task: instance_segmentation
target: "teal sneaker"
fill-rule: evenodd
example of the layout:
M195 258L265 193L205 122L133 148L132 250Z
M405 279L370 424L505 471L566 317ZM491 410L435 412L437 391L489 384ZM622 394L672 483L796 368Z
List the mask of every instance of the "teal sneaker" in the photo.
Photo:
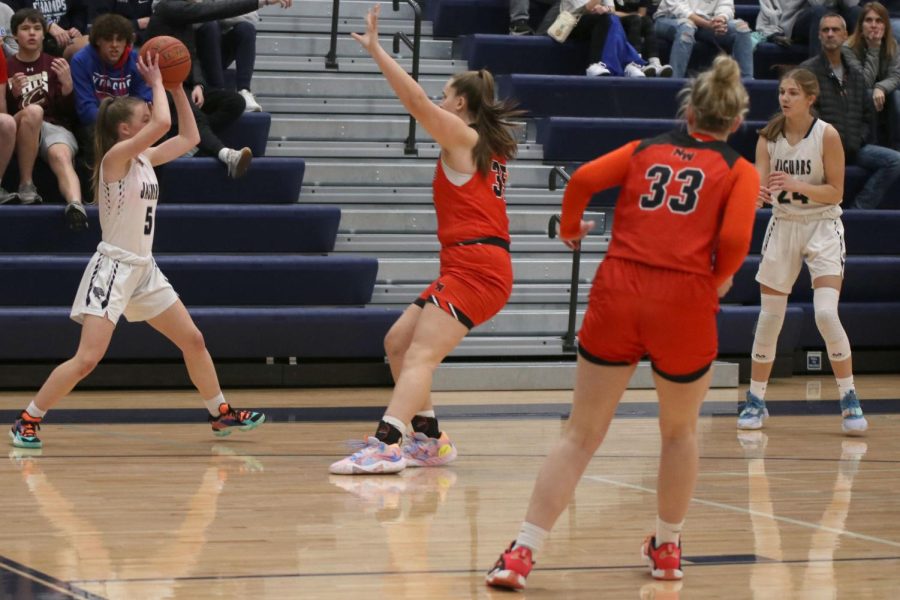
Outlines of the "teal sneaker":
M19 448L28 448L37 449L42 448L42 441L36 436L36 431L40 429L41 418L32 417L23 410L19 417L14 423L9 433L12 445Z
M762 428L764 420L769 416L764 400L754 395L748 390L746 396L746 401L739 413L737 424L738 428L744 430L757 430Z
M854 390L849 390L840 401L842 413L842 430L845 434L852 435L862 435L867 429L868 425L867 421L863 415L859 400Z
M253 429L264 423L266 419L264 413L246 410L235 410L227 403L223 403L219 405L219 414L217 417L209 416L209 421L214 434L220 437L228 436L233 428L237 428L242 431L248 431Z

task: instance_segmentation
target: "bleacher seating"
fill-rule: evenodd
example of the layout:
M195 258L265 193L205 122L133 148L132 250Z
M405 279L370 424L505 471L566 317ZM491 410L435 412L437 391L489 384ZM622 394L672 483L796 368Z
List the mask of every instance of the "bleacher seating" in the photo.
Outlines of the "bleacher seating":
M154 253L156 261L190 310L214 358L257 360L272 357L379 359L384 355L382 339L400 311L362 306L371 300L378 265L376 258L326 255L333 250L341 213L337 206L310 206L297 203L305 170L302 158L264 158L271 117L267 114L246 114L223 134L223 141L234 146L249 145L256 157L246 176L235 181L227 178L224 167L214 158L181 158L158 169L161 190ZM0 227L0 274L0 361L58 360L71 356L77 346L81 328L67 317L82 273L100 238L97 207L88 207L90 229L77 235L64 228L61 204L39 206L4 206ZM129 324L122 318L107 355L109 359L152 360L179 359L178 349L144 324ZM45 183L37 184L47 200L53 200L55 184Z

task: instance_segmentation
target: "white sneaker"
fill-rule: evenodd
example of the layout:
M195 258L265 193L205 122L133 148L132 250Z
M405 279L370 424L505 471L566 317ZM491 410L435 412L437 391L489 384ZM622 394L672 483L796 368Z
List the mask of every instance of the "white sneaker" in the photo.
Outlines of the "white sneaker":
M641 67L641 66L633 62L625 66L624 73L625 77L646 77L646 76Z
M242 97L245 101L246 107L244 112L259 112L263 109L249 89L243 89L238 92Z
M748 390L746 394L746 402L740 410L737 422L738 429L747 430L757 430L762 428L764 421L769 415L764 401L753 394Z
M586 75L590 77L607 76L611 75L611 72L603 62L597 62L597 63L590 64L586 70Z
M244 175L249 167L252 159L252 153L250 149L246 147L239 150L224 148L224 157L223 161L227 168L228 176L234 179L238 178Z

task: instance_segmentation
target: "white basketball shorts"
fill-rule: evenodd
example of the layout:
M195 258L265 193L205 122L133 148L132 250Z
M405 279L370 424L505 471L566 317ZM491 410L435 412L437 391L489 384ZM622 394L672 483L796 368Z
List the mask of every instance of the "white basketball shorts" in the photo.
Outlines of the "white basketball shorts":
M769 222L763 243L761 260L756 279L759 283L786 294L790 293L804 261L808 267L812 281L821 276L836 276L843 277L846 254L843 225L841 219L793 220L773 216Z

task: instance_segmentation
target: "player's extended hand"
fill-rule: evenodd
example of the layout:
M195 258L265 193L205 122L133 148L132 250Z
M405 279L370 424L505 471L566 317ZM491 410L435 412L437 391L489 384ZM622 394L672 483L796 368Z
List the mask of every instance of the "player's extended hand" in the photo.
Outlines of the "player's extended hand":
M580 223L580 228L577 237L567 238L560 235L560 238L567 247L574 250L580 246L580 241L592 230L593 230L596 224L594 221L586 221L582 220Z
M773 191L782 190L790 192L794 192L798 191L797 182L798 181L786 173L778 171L770 173L768 180L768 188Z
M369 11L366 17L366 34L351 33L352 37L361 44L361 46L371 54L378 46L378 19L380 12L380 3L376 3Z
M136 65L139 72L151 89L158 84L162 85L162 77L158 63L158 54L154 52L148 54L145 61L145 56L139 56Z

